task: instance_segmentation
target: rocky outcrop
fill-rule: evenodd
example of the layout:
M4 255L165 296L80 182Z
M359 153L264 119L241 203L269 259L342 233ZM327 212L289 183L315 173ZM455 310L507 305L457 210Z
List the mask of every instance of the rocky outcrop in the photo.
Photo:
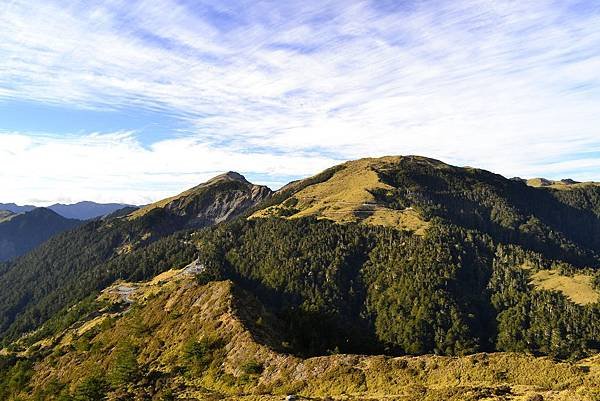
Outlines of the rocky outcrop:
M179 220L185 228L199 228L206 227L226 221L236 217L270 197L273 192L266 186L255 185L246 180L244 176L235 172L227 172L171 198L165 199L140 209L131 214L129 218L134 219L153 213L159 210Z

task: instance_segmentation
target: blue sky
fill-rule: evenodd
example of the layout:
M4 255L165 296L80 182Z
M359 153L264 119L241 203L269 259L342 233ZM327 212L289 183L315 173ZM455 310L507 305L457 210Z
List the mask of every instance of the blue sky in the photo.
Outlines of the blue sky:
M0 4L0 178L3 189L0 202L45 203L88 200L145 203L176 193L223 171L237 170L256 182L276 187L290 180L309 175L346 159L391 154L422 154L455 164L477 166L510 176L600 180L600 3L593 1L327 1L265 1L115 0L84 2L61 0L7 0Z

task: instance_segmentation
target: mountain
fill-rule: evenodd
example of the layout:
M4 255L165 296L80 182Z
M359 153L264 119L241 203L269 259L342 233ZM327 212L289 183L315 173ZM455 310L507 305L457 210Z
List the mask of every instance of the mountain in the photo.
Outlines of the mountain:
M551 180L543 178L531 178L533 179L523 180L529 185L535 187L545 187L560 190L567 190L575 188L579 188L589 186L596 186L600 185L600 183L594 182L580 182L570 179L555 180Z
M105 392L114 400L137 396L148 399L280 399L284 393L298 393L309 398L381 399L391 395L400 399L467 399L594 400L599 378L600 318L600 186L575 184L570 190L533 186L480 169L454 166L417 155L352 160L303 180L290 183L276 192L251 184L237 174L227 173L181 194L122 216L93 221L57 236L12 263L0 265L0 336L4 385L0 383L0 394L9 399L51 399L61 393L61 399L100 399Z
M37 208L30 211L16 214L9 212L0 212L0 261L4 261L12 259L25 253L39 245L54 235L73 228L80 224L79 220L67 219L48 209L42 208Z
M13 212L14 213L19 213L28 212L36 208L36 206L29 205L25 205L21 206L14 203L0 203L0 210Z
M6 221L7 221L14 217L17 214L10 211L4 210L0 210L0 223Z
M186 227L202 227L220 223L237 216L271 196L272 191L268 187L251 184L241 174L234 172L227 172L171 198L166 199L146 206L132 213L130 218L135 219L149 214L159 209L175 217L186 219Z
M392 357L338 354L301 359L288 353L276 329L282 325L256 298L231 281L198 283L189 269L167 271L149 281L141 283L119 281L79 307L81 316L43 340L27 346L32 340L26 337L14 346L27 351L20 355L38 355L33 372L27 369L28 357L17 355L17 362L0 364L0 398L27 400L70 400L131 399L154 400L182 399L193 400L239 399L282 400L289 394L296 394L303 399L323 400L400 399L410 401L432 400L593 400L600 380L600 360L596 357L576 364L554 361L548 358L514 353L481 353L464 357L424 356ZM27 378L28 388L20 392L17 386ZM60 320L69 320L64 314L53 322L58 328Z
M120 278L141 280L179 263L188 262L187 258L195 252L194 246L185 240L186 230L197 229L230 219L270 196L271 191L265 187L252 185L237 173L227 173L176 196L135 211L128 215L90 221L73 230L54 237L31 252L9 264L0 275L0 338L17 336L36 327L61 309Z
M62 216L69 219L88 220L106 215L127 207L133 207L131 205L116 203L109 203L105 204L86 201L70 204L64 204L58 203L45 207ZM4 204L0 203L0 210L4 210L16 213L30 212L38 207L29 205L20 206L13 203Z
M61 215L67 218L83 220L87 220L107 215L124 208L131 207L131 205L116 203L109 203L105 204L86 201L70 204L61 204L59 203L48 206L48 208Z

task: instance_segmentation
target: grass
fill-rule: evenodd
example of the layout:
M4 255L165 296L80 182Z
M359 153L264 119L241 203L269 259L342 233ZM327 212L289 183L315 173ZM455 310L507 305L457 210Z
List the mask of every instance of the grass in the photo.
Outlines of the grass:
M97 316L86 322L78 322L74 327L98 328L93 335L82 337L72 328L66 331L74 337L68 344L46 345L55 349L45 349L41 361L37 362L32 383L33 390L42 388L54 379L73 387L90 372L104 372L109 368L118 344L129 341L139 349L137 360L143 372L151 372L161 380L161 391L174 393L177 399L279 400L289 393L313 399L376 400L523 400L535 399L596 401L600 399L600 356L575 363L557 362L550 358L511 353L478 354L461 357L449 357L432 355L395 357L338 354L304 359L276 351L257 341L257 337L244 322L251 315L261 313L258 305L228 281L199 285L190 275L181 275L173 269L149 282L130 284L137 287L134 306L114 318L114 324L101 328ZM190 355L200 356L202 360L197 369L190 370ZM132 387L139 390L153 384L141 382ZM76 346L84 339L86 347ZM202 346L190 347L195 341ZM22 400L34 399L23 395ZM247 309L256 309L250 314Z
M377 171L384 168L386 164L397 162L401 157L385 157L377 159L369 158L345 163L327 180L306 187L295 193L281 203L256 212L250 217L257 218L271 216L290 218L297 218L309 216L324 218L341 223L354 222L362 222L366 224L387 226L414 231L418 234L423 234L428 227L428 223L423 220L415 210L399 210L391 209L377 203L372 191L378 189L388 190L393 188L380 181Z
M576 274L572 276L567 276L561 275L557 270L540 270L531 276L532 282L536 288L559 291L576 303L583 305L598 302L600 295L594 288L592 283L593 277L589 275L581 274Z
M572 182L558 181L550 180L542 178L533 178L526 181L527 185L538 188L550 188L558 190L570 190L583 187L590 186L600 186L600 183L596 182Z

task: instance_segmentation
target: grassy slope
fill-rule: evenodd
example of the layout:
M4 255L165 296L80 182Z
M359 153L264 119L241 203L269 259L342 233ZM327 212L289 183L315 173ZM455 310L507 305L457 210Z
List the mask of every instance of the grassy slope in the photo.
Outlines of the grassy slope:
M526 180L527 185L538 188L550 188L560 190L570 190L580 188L584 188L590 186L600 186L600 183L596 182L580 182L560 181L550 180L542 178L535 178Z
M401 210L391 209L376 201L371 191L378 190L388 190L392 188L381 181L378 175L379 170L385 169L387 163L396 163L401 157L385 157L377 159L370 158L344 163L331 177L324 181L315 183L304 187L301 181L290 187L286 187L282 190L291 190L291 195L280 203L254 213L252 217L283 216L290 218L297 218L309 216L316 216L320 218L326 218L340 223L361 221L367 224L380 225L410 230L422 234L429 224L421 218L417 212L411 209ZM301 188L294 192L294 186Z
M303 359L273 350L280 347L279 340L273 330L263 330L270 318L256 301L240 291L229 281L199 285L192 277L177 271L171 271L147 283L118 283L100 295L104 305L118 302L120 286L135 288L130 298L134 303L117 313L115 307L107 307L99 313L93 313L56 337L37 344L24 354L41 353L48 355L36 364L30 394L21 394L26 400L35 392L59 381L73 388L89 375L110 373L120 344L126 342L138 345L137 359L142 373L135 383L117 391L125 391L158 399L168 393L189 399L282 399L283 395L291 393L315 399L330 397L339 399L462 400L527 400L538 393L546 400L596 400L600 395L600 359L594 358L574 363L559 363L550 359L509 353L479 354L463 357L420 356L416 357L396 357L348 355L335 355ZM216 346L200 368L191 366L184 352L191 339L210 339ZM160 380L160 390L154 391L155 380Z
M572 276L561 275L557 270L541 270L532 275L532 283L538 288L549 290L555 290L561 292L574 302L583 305L594 303L600 299L600 294L594 289L592 276L584 274L576 274Z

